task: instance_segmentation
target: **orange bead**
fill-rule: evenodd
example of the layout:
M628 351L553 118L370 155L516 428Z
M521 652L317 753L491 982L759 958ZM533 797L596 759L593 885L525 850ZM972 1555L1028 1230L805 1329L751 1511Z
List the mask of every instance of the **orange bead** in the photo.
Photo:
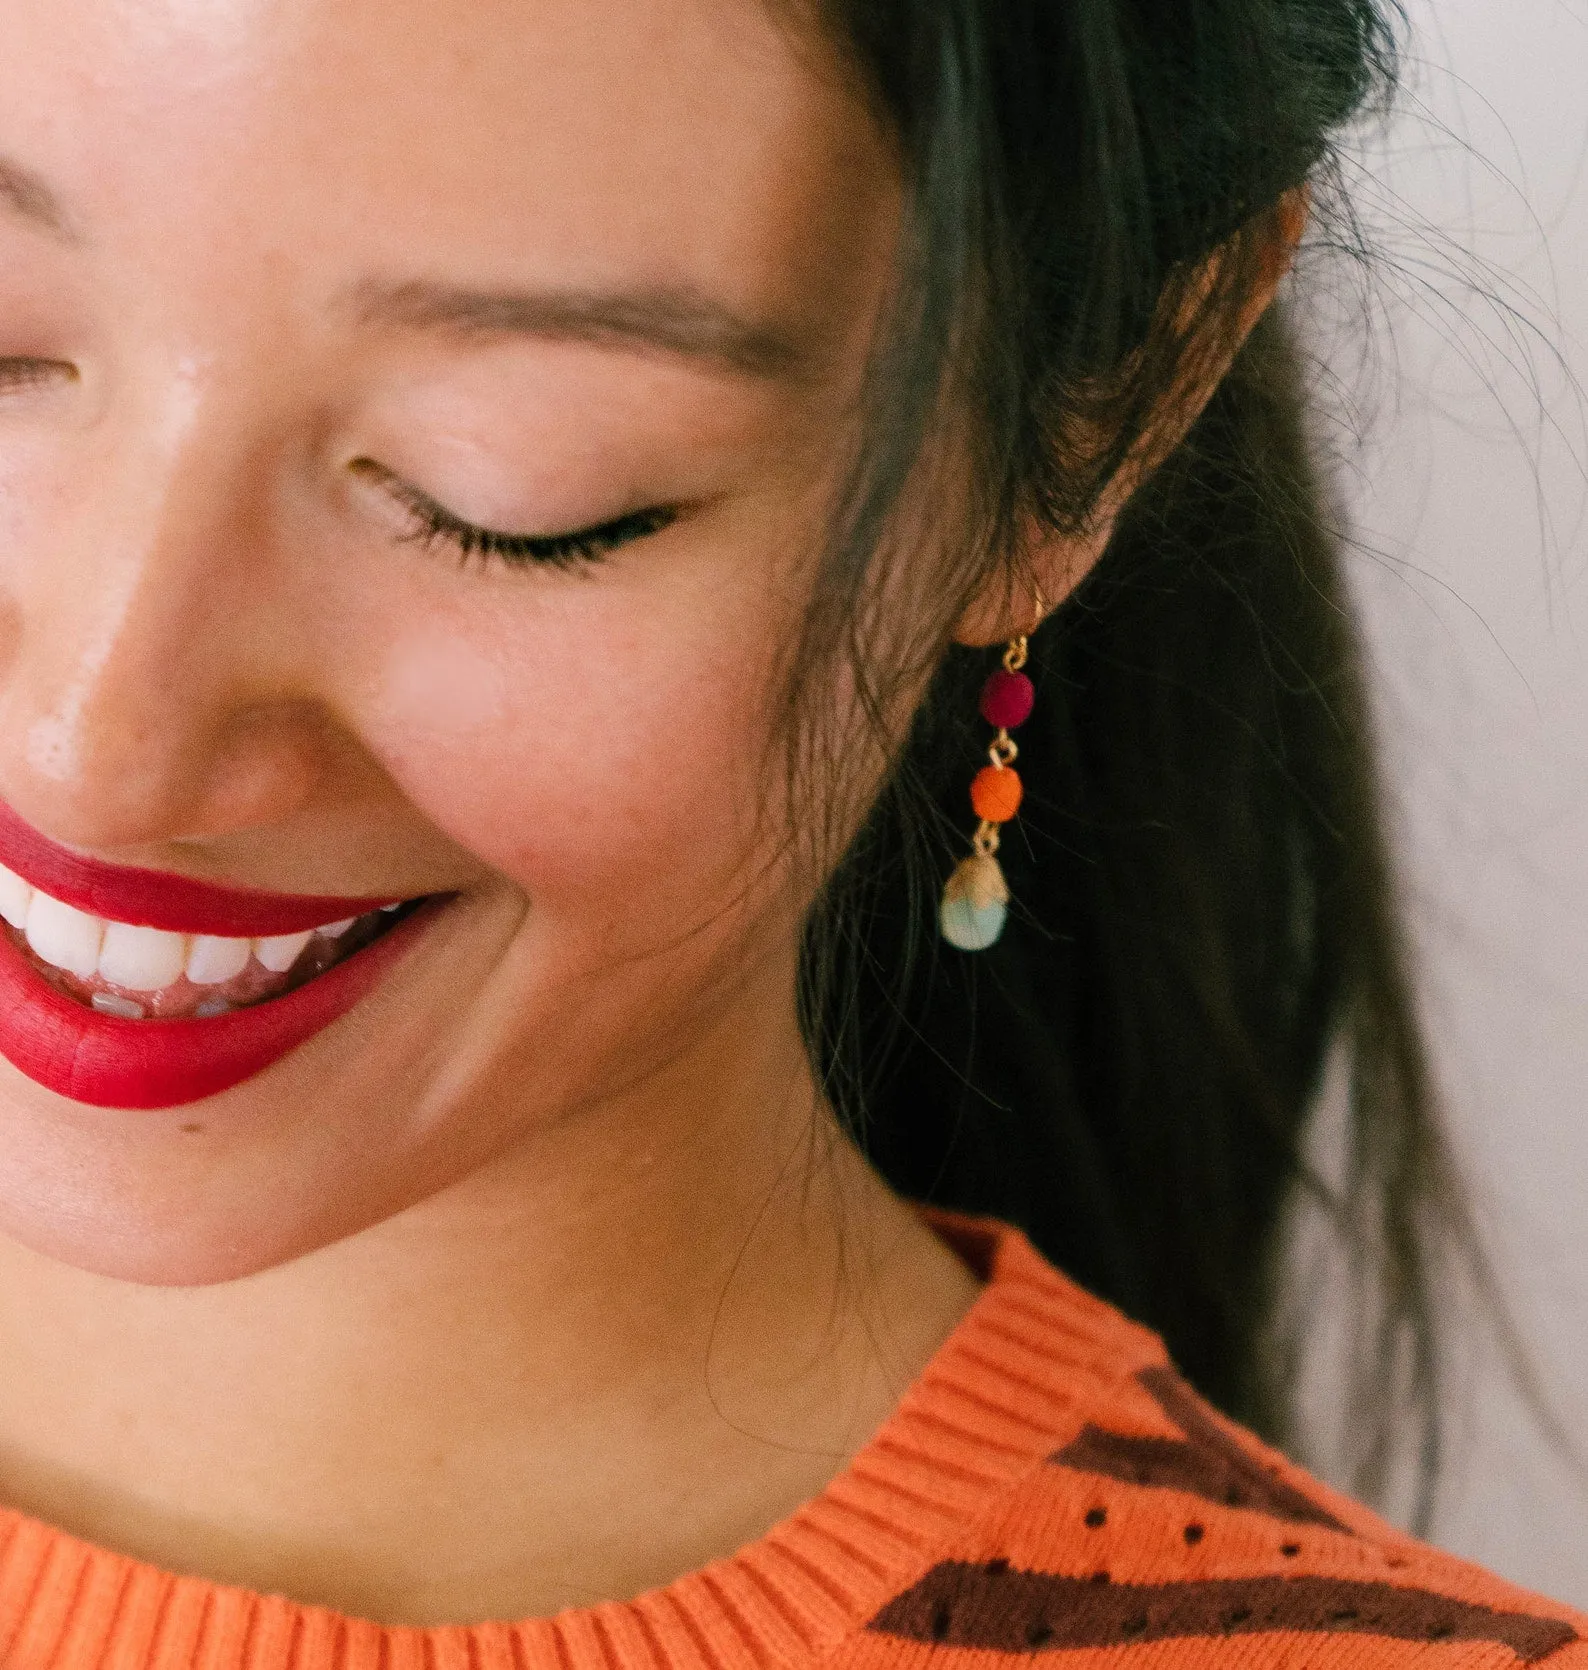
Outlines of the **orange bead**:
M988 766L982 769L973 781L971 789L972 806L977 816L986 821L1000 824L1008 822L1016 816L1023 798L1023 786L1017 772L1013 768Z

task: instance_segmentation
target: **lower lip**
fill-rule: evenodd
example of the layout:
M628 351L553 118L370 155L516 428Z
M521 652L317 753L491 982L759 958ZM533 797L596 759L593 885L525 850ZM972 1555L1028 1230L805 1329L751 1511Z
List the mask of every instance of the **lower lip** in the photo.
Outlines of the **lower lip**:
M101 1014L61 994L41 976L7 934L0 931L0 1054L31 1080L78 1103L109 1109L162 1109L186 1105L231 1088L274 1064L351 1010L408 949L440 907L440 900L415 912L373 942L289 994L209 1019L131 1020Z

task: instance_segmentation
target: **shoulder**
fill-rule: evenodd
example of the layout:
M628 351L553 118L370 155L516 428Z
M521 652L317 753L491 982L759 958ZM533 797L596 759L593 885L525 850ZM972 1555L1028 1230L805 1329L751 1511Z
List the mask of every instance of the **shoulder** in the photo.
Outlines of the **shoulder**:
M879 1665L959 1662L992 1670L1000 1660L1060 1654L1065 1664L1241 1666L1495 1667L1549 1663L1552 1670L1588 1670L1588 1618L1424 1546L1316 1480L1206 1405L1170 1367L1158 1342L1043 1268L1032 1282L1035 1254L1021 1244L997 1250L1019 1268L1022 1304L1087 1344L1083 1394L1033 1449L1032 1463L871 1619L864 1650L848 1662ZM1062 1332L1050 1368L1073 1386L1076 1366Z

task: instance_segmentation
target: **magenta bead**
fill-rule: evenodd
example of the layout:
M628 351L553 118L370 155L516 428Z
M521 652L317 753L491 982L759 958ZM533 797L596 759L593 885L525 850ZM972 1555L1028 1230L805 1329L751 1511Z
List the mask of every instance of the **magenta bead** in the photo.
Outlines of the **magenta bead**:
M1035 701L1035 691L1031 680L1024 674L1000 670L990 677L981 696L980 711L984 719L995 728L1012 730L1023 724L1031 716Z

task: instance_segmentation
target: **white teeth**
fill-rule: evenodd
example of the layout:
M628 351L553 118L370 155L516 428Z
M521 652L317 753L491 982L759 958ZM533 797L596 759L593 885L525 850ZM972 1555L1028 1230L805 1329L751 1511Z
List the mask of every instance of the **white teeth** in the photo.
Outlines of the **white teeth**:
M188 980L197 985L219 985L237 976L248 966L252 953L253 941L246 939L203 935L193 937L186 961L186 973Z
M25 927L28 943L38 956L53 966L84 979L90 978L96 973L104 924L100 918L86 914L36 889L29 904Z
M187 959L188 943L185 935L112 921L106 923L96 971L105 981L136 991L153 992L163 989L181 977Z
M245 973L254 958L269 973L289 972L315 935L334 940L346 934L359 919L348 918L302 932L249 939L208 935L188 935L105 919L83 912L37 889L0 864L0 920L21 931L35 954L52 966L86 981L97 976L110 984L134 992L157 992L185 978L196 986L220 986ZM101 994L90 1001L103 1013L142 1019L143 1007L117 994ZM228 1012L230 1005L204 1003L197 1012L202 1015Z
M299 933L258 939L254 941L254 954L265 969L275 973L284 973L290 969L312 936L312 930Z
M91 1007L100 1013L130 1020L141 1020L146 1018L146 1012L143 1006L131 1000L114 994L101 992L95 994L91 999Z
M232 1005L219 998L202 1001L195 1009L194 1014L196 1018L216 1018L231 1012Z
M24 926L33 891L31 886L9 869L0 865L0 918L14 928L20 929Z

